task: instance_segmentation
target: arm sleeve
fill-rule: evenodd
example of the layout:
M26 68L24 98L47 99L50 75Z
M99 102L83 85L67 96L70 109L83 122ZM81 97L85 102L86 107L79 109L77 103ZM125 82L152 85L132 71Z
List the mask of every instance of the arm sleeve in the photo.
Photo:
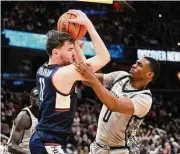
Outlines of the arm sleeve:
M108 88L112 88L112 87L116 80L120 78L124 75L127 75L127 72L121 71L116 71L108 74L104 74L103 79L103 85Z
M137 95L132 98L132 102L134 106L134 115L139 116L137 117L142 117L146 115L149 111L151 107L152 103L152 97L148 95L144 94L139 94Z

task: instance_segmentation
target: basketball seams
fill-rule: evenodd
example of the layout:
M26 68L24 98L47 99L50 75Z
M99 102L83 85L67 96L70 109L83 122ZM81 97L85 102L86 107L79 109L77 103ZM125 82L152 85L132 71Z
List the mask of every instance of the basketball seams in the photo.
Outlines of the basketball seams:
M69 34L69 28L71 23L69 21L68 23L68 27L67 31ZM69 19L71 19L72 15L72 13L70 17Z
M70 34L71 34L72 37L76 40L78 40L84 37L87 31L86 27L83 25L78 24L74 23L68 22L68 19L72 19L76 18L76 16L72 14L68 14L66 13L62 15L59 19L57 23L58 24L57 26L57 30L60 31L64 31ZM67 23L64 25L63 27L63 23Z
M79 24L71 23L70 27L70 31L68 31L76 41L77 38L77 34L81 33L80 32L80 25ZM76 18L76 16L72 16L71 20L72 18ZM78 29L79 29L79 30L78 31ZM76 30L77 30L77 31L76 32Z
M78 39L81 29L81 24L79 27L79 31L77 37L76 36L75 40Z

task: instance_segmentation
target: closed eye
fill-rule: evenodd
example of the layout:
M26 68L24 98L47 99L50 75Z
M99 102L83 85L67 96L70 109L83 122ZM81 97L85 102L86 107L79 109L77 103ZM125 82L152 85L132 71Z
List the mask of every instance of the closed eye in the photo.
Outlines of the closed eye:
M75 48L69 48L68 51L71 51Z
M138 66L143 67L143 64L141 62L137 61L136 60L137 65L140 65Z

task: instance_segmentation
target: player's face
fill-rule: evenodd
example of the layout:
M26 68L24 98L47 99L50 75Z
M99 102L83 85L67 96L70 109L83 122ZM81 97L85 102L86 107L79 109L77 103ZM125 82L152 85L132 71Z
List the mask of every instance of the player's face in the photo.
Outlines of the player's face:
M31 95L30 98L31 103L33 106L37 106L38 104L38 95L39 97L38 90L36 88Z
M66 41L63 46L59 49L59 54L60 52L59 56L61 57L59 57L61 60L63 64L63 65L67 65L73 63L75 60L76 54L74 44L70 43L71 42Z
M130 70L130 73L131 77L137 80L144 80L148 79L148 80L152 79L153 75L153 73L150 67L149 61L144 58L137 60L135 64L133 64Z

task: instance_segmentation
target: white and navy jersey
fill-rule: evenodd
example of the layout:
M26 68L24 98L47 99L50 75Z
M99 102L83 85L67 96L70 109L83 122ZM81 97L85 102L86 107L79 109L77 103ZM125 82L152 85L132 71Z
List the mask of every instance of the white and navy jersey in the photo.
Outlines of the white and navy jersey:
M110 89L111 93L118 98L124 97L133 99L132 100L132 102L134 106L134 113L133 115L125 114L117 112L111 112L104 104L103 106L100 113L96 138L96 142L109 146L124 146L128 147L131 151L135 150L134 151L138 150L138 144L136 136L136 132L137 132L139 127L143 120L143 117L149 112L152 102L152 97L151 93L149 89L143 89L139 90L135 89L131 86L130 81L129 75L127 72L121 71L111 73L107 74L104 75L104 86Z
M71 133L71 130L75 113L77 101L77 98L76 83L72 86L71 91L67 94L65 94L57 89L56 90L55 84L62 84L60 83L54 83L52 80L54 73L63 67L56 64L51 65L45 64L38 69L36 77L37 86L39 90L39 108L38 123L36 129L36 130L43 131L50 133L56 136L60 139L62 138L62 134L66 135L70 135L68 134ZM55 142L59 142L61 141L57 141Z
M28 114L30 118L31 123L31 127L30 125L29 129L25 130L21 141L19 145L22 149L29 152L30 151L29 148L29 142L31 137L35 130L35 128L38 122L37 118L35 117L28 107L25 108L21 111L27 111ZM15 126L14 127L14 123L12 129L13 130ZM11 134L12 136L12 133ZM11 136L10 137L11 139Z

